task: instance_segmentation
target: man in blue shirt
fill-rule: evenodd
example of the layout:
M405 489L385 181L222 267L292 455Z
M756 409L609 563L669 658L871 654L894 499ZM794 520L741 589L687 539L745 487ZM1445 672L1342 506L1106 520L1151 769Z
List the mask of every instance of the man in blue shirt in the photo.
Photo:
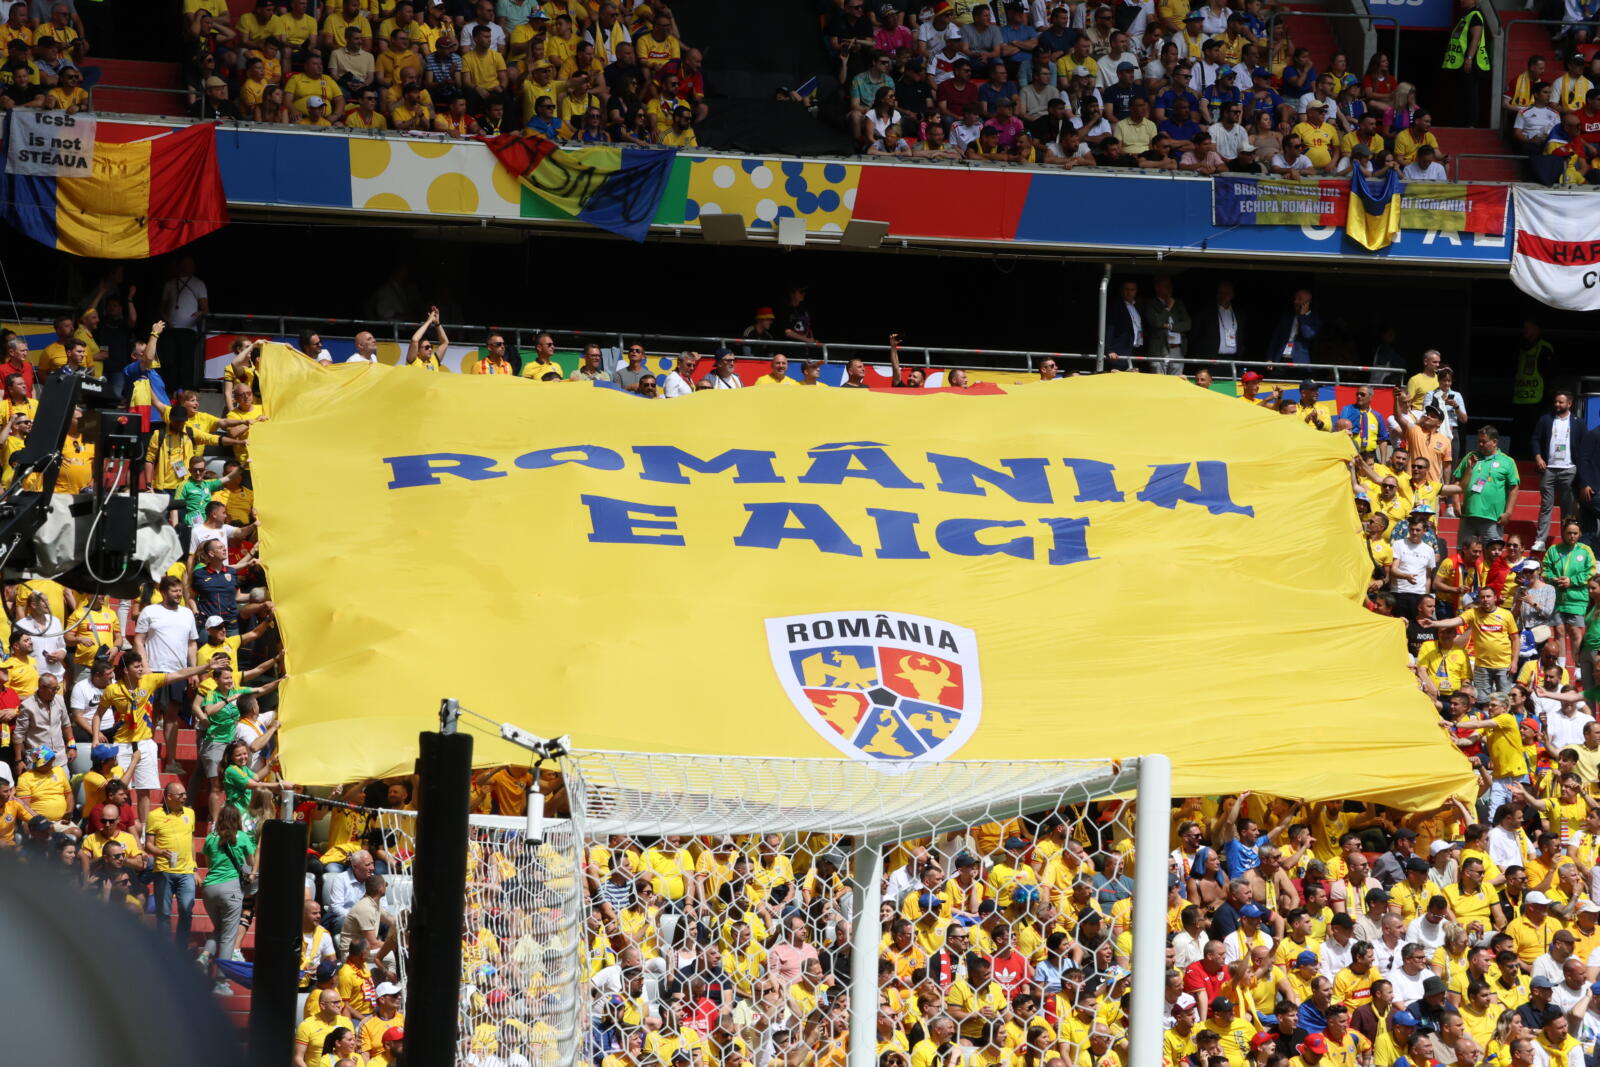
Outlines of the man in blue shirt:
M1131 112L1132 103L1135 98L1149 100L1144 86L1135 82L1137 68L1132 62L1122 62L1117 69L1117 82L1101 90L1101 95L1116 120L1127 118Z
M1192 113L1200 113L1200 99L1191 89L1193 69L1185 65L1180 65L1171 72L1171 87L1160 95L1155 102L1154 117L1158 123L1170 117L1170 113L1177 101L1182 100L1187 102Z
M1220 115L1222 106L1226 104L1242 102L1242 94L1236 85L1237 77L1236 69L1231 66L1225 66L1218 72L1216 82L1207 90L1206 101L1212 115Z
M1175 100L1166 120L1159 123L1158 130L1172 139L1174 152L1186 151L1193 147L1193 137L1202 130L1200 125L1192 119L1190 104L1186 99L1180 98Z
M1364 454L1378 451L1378 441L1387 442L1389 438L1385 419L1371 410L1373 391L1370 386L1362 386L1357 389L1355 403L1343 407L1338 414L1338 419L1349 423L1349 432L1356 446L1357 451Z
M1036 57L1042 62L1048 61L1052 62L1071 50L1081 33L1070 26L1070 11L1066 6L1060 6L1052 10L1047 27L1037 35Z
M1001 27L1002 48L1001 52L1009 62L1017 64L1017 82L1022 85L1031 80L1032 75L1034 50L1038 47L1041 35L1027 22L1024 4L1013 0L1005 5L1006 24Z

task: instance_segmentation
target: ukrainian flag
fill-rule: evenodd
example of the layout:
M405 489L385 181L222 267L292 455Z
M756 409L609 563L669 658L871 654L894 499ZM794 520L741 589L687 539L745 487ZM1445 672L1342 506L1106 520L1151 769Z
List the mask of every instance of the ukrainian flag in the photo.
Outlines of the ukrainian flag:
M169 252L221 227L229 220L215 147L215 125L206 123L130 143L95 142L92 176L77 178L34 177L0 173L0 218L41 243L78 256L119 259L149 258Z
M1347 235L1363 247L1370 250L1386 248L1398 237L1400 228L1400 211L1403 186L1397 173L1391 170L1381 179L1368 179L1356 171L1352 173L1346 224Z
M641 243L645 239L672 171L677 149L652 149L604 145L563 150L552 141L536 135L508 134L481 138L503 166L527 188L568 215Z

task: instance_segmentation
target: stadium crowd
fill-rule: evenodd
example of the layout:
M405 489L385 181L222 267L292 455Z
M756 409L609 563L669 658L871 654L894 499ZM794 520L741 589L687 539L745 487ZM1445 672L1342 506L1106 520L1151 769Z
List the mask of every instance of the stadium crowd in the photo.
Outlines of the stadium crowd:
M1244 372L1241 399L1354 441L1351 492L1373 558L1369 607L1404 619L1418 688L1437 704L1441 727L1478 769L1481 791L1430 811L1405 811L1352 801L1312 804L1254 793L1177 800L1171 815L1164 1057L1168 1067L1380 1067L1593 1065L1600 1028L1600 723L1595 721L1597 475L1600 431L1585 432L1564 389L1514 439L1470 421L1461 383L1431 350L1381 415L1372 386L1331 407L1313 381L1298 392ZM4 336L7 437L24 440L51 376L99 362L154 410L144 477L168 498L186 555L139 597L120 603L38 579L5 587L7 659L0 663L0 843L155 925L192 950L225 995L249 927L255 828L289 789L275 765L273 690L283 676L270 595L255 559L248 437L273 400L258 394L255 345L243 342L224 373L225 413L206 413L192 389L161 403L165 322L143 331L119 316L130 299L114 274L38 353L19 335ZM1106 802L1032 814L890 849L880 923L878 1049L881 1067L1123 1067L1127 1053L1132 851L1131 810ZM846 840L770 834L728 839L617 837L588 843L581 869L544 869L547 879L582 880L591 1014L583 1055L604 1067L843 1066L853 927ZM316 825L304 914L296 1065L404 1062L403 951L414 782L355 781L294 811ZM462 981L469 1016L464 1061L486 1067L548 1062L563 959L525 854L472 846ZM821 365L806 360L797 379L766 342L817 340L802 286L705 367L692 352L659 382L633 344L610 366L597 348L564 374L548 334L522 359L490 330L472 372L544 381L605 381L648 398L745 385L733 367L740 354L769 359L757 387L817 384ZM1212 347L1160 278L1149 298L1125 288L1113 324L1113 364L1139 355L1213 386ZM530 802L566 813L560 775L504 766L474 776L473 811L520 817ZM405 352L411 372L444 372L450 339L430 310ZM1544 513L1532 536L1509 521L1522 486L1512 448L1534 460ZM1314 341L1321 322L1301 292L1268 348L1274 354ZM162 310L181 313L205 291L186 263ZM1218 291L1218 343L1242 352L1225 293ZM1548 351L1530 323L1518 389ZM926 372L891 359L895 387L922 387ZM299 345L310 358L331 359L312 333ZM865 366L847 366L844 386L864 386ZM1452 550L1438 524L1453 517L1459 532ZM1042 381L1072 375L1046 359ZM1539 537L1559 508L1559 538ZM192 924L197 895L209 923ZM81 430L66 451L83 457Z
M670 6L607 0L539 3L534 0L292 0L262 0L234 21L225 0L185 0L185 34L190 46L187 80L190 111L197 118L471 136L525 131L580 144L696 146L693 125L708 114L701 51L682 42Z

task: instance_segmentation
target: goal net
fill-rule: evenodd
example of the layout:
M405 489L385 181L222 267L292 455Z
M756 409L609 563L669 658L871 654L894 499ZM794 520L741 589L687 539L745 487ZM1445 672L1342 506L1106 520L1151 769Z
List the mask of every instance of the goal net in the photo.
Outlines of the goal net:
M1135 898L1160 922L1166 919L1168 802L1164 780L1149 798L1150 769L1137 760L946 762L885 770L855 760L755 760L584 751L561 761L570 817L545 820L536 844L522 818L473 816L469 837L459 1063L606 1064L610 1067L862 1067L909 1067L913 1050L934 1051L943 1067L1042 1067L1058 1055L1068 1062L1158 1064L1164 926L1155 928L1153 999L1142 1014L1133 1005ZM1136 801L1157 803L1153 871L1136 895Z

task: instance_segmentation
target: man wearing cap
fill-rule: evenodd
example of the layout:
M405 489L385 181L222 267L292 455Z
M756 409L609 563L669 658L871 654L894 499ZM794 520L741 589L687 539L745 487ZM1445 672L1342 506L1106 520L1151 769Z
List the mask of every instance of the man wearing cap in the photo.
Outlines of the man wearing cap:
M1408 924L1426 909L1428 900L1434 895L1435 889L1428 877L1429 865L1418 856L1408 855L1401 865L1402 877L1387 888L1392 899L1397 907L1402 921Z
M392 1026L381 1033L381 1050L368 1055L367 1067L398 1067L403 1062L405 1033L402 1026Z
M1560 923L1549 914L1549 897L1539 890L1530 890L1523 898L1521 915L1507 923L1504 932L1513 938L1517 955L1522 969L1531 973L1535 961L1548 950L1552 939L1561 928Z
M1165 1063L1176 1065L1184 1062L1197 1048L1196 1042L1197 1030L1195 1023L1196 999L1188 993L1180 993L1172 1004L1172 1024L1166 1031L1163 1038L1163 1058Z
M1219 1052L1227 1058L1231 1067L1243 1067L1249 1056L1251 1039L1257 1031L1257 1027L1251 1016L1239 1014L1233 1002L1228 997L1220 996L1212 1000L1210 1015L1201 1028L1218 1034Z
M1320 1067L1328 1051L1328 1044L1321 1031L1308 1033L1304 1041L1295 1046L1297 1054L1290 1062L1290 1067Z

